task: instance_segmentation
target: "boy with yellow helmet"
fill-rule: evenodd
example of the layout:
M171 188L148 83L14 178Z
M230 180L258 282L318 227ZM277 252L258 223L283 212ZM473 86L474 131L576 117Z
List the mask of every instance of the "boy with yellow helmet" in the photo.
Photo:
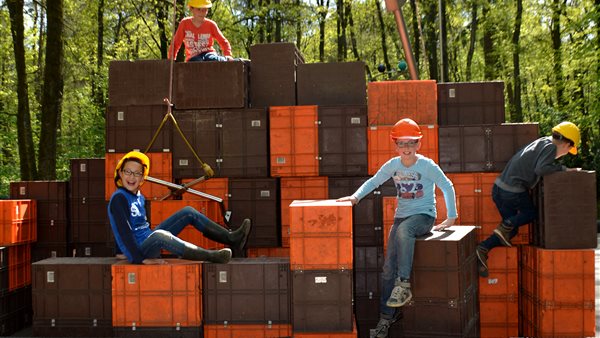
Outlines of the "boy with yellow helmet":
M410 281L416 237L424 235L432 230L441 230L453 225L457 216L454 187L452 183L433 160L417 153L421 146L422 133L418 124L406 117L395 124L390 133L391 141L395 144L399 156L393 158L383 164L376 174L368 180L352 195L338 199L338 201L349 201L355 204L385 182L392 179L397 190L397 206L395 211L394 222L388 236L388 245L382 275L382 287L380 297L380 319L373 333L375 338L383 338L388 336L389 327L400 318L402 312L398 309L410 301L412 297ZM447 211L446 219L438 225L433 226L436 218L435 191L437 185L443 193Z
M163 248L185 259L221 263L228 263L233 253L229 248L218 250L207 250L182 240L176 236L190 223L206 237L217 242L229 245L233 248L243 250L245 246L251 227L250 219L245 219L242 224L237 230L230 232L193 208L188 206L178 211L158 225L155 230L151 230L146 216L145 205L145 199L139 189L148 175L150 168L150 160L144 153L133 151L126 154L118 163L115 169L114 178L117 189L113 194L108 205L108 215L118 248L127 258L132 263L157 264L163 262L158 259Z
M478 245L476 252L478 259L480 276L487 277L489 273L487 262L489 251L495 247L502 245L511 247L510 239L518 233L518 228L522 225L527 224L534 220L537 215L536 209L529 194L529 190L533 188L542 176L558 171L573 170L579 170L579 168L568 168L553 161L569 153L573 155L577 155L577 147L581 144L579 128L571 122L562 122L552 128L551 136L542 137L532 142L521 149L511 158L502 172L495 181L492 190L492 198L495 203L502 218L501 222L492 235Z
M185 45L185 49L186 61L233 61L231 45L220 30L216 22L207 18L208 11L212 6L211 0L188 0L188 6L192 15L181 20L174 37L173 45L169 46L168 53L168 58L170 59L177 55L182 43ZM222 50L224 56L219 56L213 46L215 38Z

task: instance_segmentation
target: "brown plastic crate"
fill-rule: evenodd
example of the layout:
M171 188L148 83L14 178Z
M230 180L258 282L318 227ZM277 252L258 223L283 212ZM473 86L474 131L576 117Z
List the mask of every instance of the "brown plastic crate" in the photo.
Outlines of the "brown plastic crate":
M102 196L98 197L88 198L84 197L71 199L69 211L71 216L70 220L69 239L69 243L105 243L111 240L112 233L110 227L107 227L108 222L107 203L104 198L104 191L102 191Z
M538 219L534 224L533 236L535 245L548 249L596 249L597 245L596 171L573 171L557 172L543 177L538 189Z
M385 258L383 254L383 248L376 246L362 247L354 246L354 295L355 313L356 319L361 321L368 320L378 321L379 317L379 312L381 276Z
M0 292L0 336L9 336L31 325L32 315L32 289L30 285L10 292Z
M159 130L161 124L167 113L167 106L164 104L160 105L112 106L107 107L106 118L106 140L105 144L106 152L126 152L136 149L144 151L150 143L154 136ZM149 151L152 152L169 152L172 146L171 126L172 122L169 118L163 126Z
M235 230L246 217L252 219L252 230L248 239L247 247L276 247L280 244L279 185L278 179L273 178L231 178L229 181L229 194L228 198L229 208L231 212L231 219L230 224Z
M255 107L284 106L293 106L297 104L296 95L296 73L298 65L304 63L304 58L294 43L269 43L267 44L257 44L250 46L251 69L250 74L250 106Z
M169 80L170 64L170 60L139 60L135 61L111 61L109 65L109 79L108 88L109 106L157 105L164 104L163 100L168 97L170 84Z
M115 251L115 244L114 239L112 233L109 241L103 243L89 242L69 243L68 248L68 252L70 257L114 257L116 252ZM110 225L106 224L105 226L110 230Z
M68 244L65 240L65 242L50 242L44 243L40 242L36 242L31 245L31 262L35 262L49 258L64 257L68 257L72 255L68 251Z
M502 171L512 156L520 149L539 137L538 123L516 123L512 124L467 126L439 126L439 165L446 172L498 172Z
M204 338L269 338L292 337L292 329L291 324L231 324L228 323L224 324L204 324L203 328L204 330Z
M138 337L143 338L149 337L172 338L194 338L203 337L203 330L202 326L192 327L183 327L179 326L173 327L143 327L134 326L130 327L114 327L114 337L121 337L134 338Z
M291 284L288 258L276 258L262 257L256 258L232 259L228 264L205 264L203 275L203 312L205 324L262 324L266 323L279 324L289 324L291 320Z
M500 81L492 81L490 82L475 82L441 83L437 83L438 101L438 121L439 125L468 125L491 124L500 124L505 122L504 82Z
M70 162L71 174L69 182L69 198L99 198L103 199L105 194L104 187L104 158L82 158L80 159L71 159Z
M353 332L352 283L352 270L297 270L292 272L293 279L293 294L292 298L293 310L293 331L302 333L307 332L323 333L332 332Z
M297 91L298 105L317 105L321 106L332 105L367 105L366 92L366 76L365 63L361 61L356 62L307 63L298 65L297 78Z
M238 61L232 62L195 62L175 63L174 70L173 95L173 103L176 109L202 109L225 108L242 108L247 107L247 81L248 72L244 62Z
M66 334L70 336L105 337L112 337L111 282L111 265L119 260L115 258L99 258L65 257L46 259L32 264L33 282L33 304L34 310L33 331L36 336L62 336Z
M367 108L365 104L360 106L318 106L319 162L319 174L325 176L356 176L367 175L368 170L367 151Z

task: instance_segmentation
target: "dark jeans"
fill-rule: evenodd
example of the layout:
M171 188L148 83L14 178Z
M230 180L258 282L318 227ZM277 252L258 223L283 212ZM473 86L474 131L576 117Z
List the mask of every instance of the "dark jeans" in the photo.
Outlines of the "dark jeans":
M219 61L223 62L227 61L227 58L212 52L206 52L197 55L189 59L188 62L199 61Z
M503 190L496 185L494 185L492 191L492 197L502 218L502 222L507 225L514 227L510 234L510 238L513 238L518 232L518 228L522 225L527 224L534 220L537 216L537 211L528 192L515 193ZM496 235L493 234L480 244L483 248L491 249L502 244L500 240Z

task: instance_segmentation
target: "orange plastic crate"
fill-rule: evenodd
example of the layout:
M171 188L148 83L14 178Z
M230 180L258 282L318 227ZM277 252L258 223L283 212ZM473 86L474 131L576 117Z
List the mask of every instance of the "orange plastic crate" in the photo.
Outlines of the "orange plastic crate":
M165 200L163 201L151 201L151 228L154 229L163 221L179 210L187 206L192 207L205 215L210 219L224 226L224 220L218 203L214 201L204 200ZM191 225L187 225L178 236L181 239L206 249L215 250L225 248L224 244L216 242L207 238L199 231ZM163 253L167 253L165 250Z
M8 266L9 288L10 291L26 286L31 285L31 244L23 244L21 245L10 246L8 249Z
M368 143L368 172L371 176L378 171L382 165L392 158L399 156L397 147L391 139L389 135L393 126L389 125L370 126L367 131ZM420 125L423 136L421 143L421 147L418 151L418 153L431 159L437 163L439 158L438 133L438 126L433 125Z
M319 176L319 150L318 143L317 106L279 106L277 107L270 107L270 149L271 177L307 176Z
M275 247L271 248L247 248L247 256L250 257L290 257L290 247Z
M490 252L488 258L489 276L485 278L480 278L479 290L481 337L501 337L518 336L518 302L519 296L518 273L518 251L517 247L497 247Z
M368 113L369 125L392 125L402 118L411 118L419 124L438 124L437 107L437 83L433 80L403 80L401 81L388 81L372 82L368 83Z
M328 197L328 177L282 177L280 183L281 216L282 234L282 247L289 247L289 227L290 223L289 206L294 200L327 199Z
M202 265L198 262L174 259L166 259L167 264L154 265L130 264L124 260L112 265L112 326L117 327L189 327L202 325L202 298L201 294L202 286Z
M350 202L337 202L333 200L294 200L290 206L290 270L345 270L352 269L353 263L352 230L352 206Z
M150 160L150 169L149 176L166 181L172 182L172 154L168 152L161 153L146 153ZM108 201L116 189L114 182L114 171L118 162L126 153L105 153L105 199ZM140 189L147 200L159 199L169 194L170 190L166 187L155 183L145 182Z
M197 183L190 187L191 188L214 196L223 199L223 203L227 206L228 194L228 178L209 178L211 179ZM205 198L189 193L182 193L182 200L205 200ZM181 184L185 184L194 181L191 179L184 179Z
M0 245L8 245L21 244L35 242L37 239L37 204L35 200L0 200Z
M223 324L204 324L204 338L269 338L290 337L292 331L291 324Z

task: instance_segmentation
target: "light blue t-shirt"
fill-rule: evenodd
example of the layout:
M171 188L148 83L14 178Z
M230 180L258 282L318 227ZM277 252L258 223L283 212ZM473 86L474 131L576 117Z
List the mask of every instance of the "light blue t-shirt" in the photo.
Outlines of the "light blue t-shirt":
M417 214L426 214L436 218L435 186L437 185L443 193L447 211L447 218L457 218L457 213L455 199L455 191L452 183L446 176L438 165L432 160L424 156L417 154L417 161L412 166L408 167L404 166L401 161L401 157L395 157L387 161L379 170L375 175L368 180L353 194L359 201L392 177L397 191L397 206L395 214L395 218L403 218Z

